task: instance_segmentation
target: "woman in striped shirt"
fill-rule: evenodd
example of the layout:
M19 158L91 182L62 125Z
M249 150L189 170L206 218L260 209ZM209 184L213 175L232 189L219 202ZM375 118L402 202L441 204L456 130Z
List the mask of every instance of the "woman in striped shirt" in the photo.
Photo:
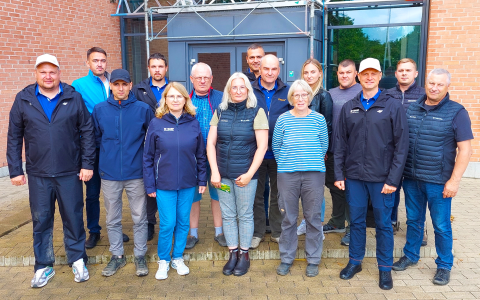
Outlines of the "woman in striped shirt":
M279 244L281 263L277 269L278 275L287 275L295 257L298 242L296 227L299 210L299 198L301 198L304 216L306 221L306 240L305 249L307 261L306 275L310 277L318 275L318 266L320 262L323 245L323 232L321 218L321 205L323 200L325 175L325 155L328 148L328 132L325 117L309 108L313 95L312 90L307 82L303 80L297 80L292 85L288 93L288 100L294 108L278 117L275 127L272 142L272 147L278 167L279 208L283 216L282 231Z

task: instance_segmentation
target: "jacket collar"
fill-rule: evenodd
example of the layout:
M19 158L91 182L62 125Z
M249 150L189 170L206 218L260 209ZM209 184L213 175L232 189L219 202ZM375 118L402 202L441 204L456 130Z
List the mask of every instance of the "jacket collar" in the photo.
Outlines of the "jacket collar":
M87 76L93 80L96 80L102 83L103 85L103 81L97 76L96 77L90 69ZM106 71L105 72L105 77L106 77L109 82L110 80L110 73Z
M184 112L180 117L178 120L178 124L181 124L189 122L195 120L195 117L189 114ZM177 120L176 117L169 112L160 118L163 119L170 123L177 124Z
M285 82L284 84L280 78L277 78L276 83L277 87L276 92L277 92L282 89L286 87ZM253 88L259 90L257 91L261 91L260 85L259 84L259 80L255 80L252 82L252 86Z
M390 97L389 94L384 91L385 90L380 89L381 92L374 104L371 106L369 110L376 107L385 107L386 105L386 100ZM362 103L361 104L361 99L363 90L362 89L353 99L353 104L355 108L359 108L365 111L365 109Z
M449 97L449 93L447 93L445 97L441 100L439 104L438 104L433 108L430 110L436 110L440 108L444 105L449 101L450 101ZM424 95L420 98L419 98L415 104L416 104L422 108L423 109L425 109L424 106L427 96L425 95Z
M415 79L414 81L405 92L406 93L417 88L417 82ZM399 86L399 84L397 80L396 86L395 86L397 91L401 93L402 92Z
M243 101L238 103L230 102L228 102L228 109L235 110L241 110L246 108L247 99Z
M121 106L125 107L128 106L136 101L137 101L132 91L130 91L128 99L126 100L121 101ZM118 101L114 99L113 93L108 97L107 102L115 106L120 107L120 105Z

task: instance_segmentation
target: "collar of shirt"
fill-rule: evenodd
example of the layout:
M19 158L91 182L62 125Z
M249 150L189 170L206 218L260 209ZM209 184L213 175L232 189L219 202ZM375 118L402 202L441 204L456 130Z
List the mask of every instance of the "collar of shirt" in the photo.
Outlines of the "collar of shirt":
M160 87L153 85L152 78L151 76L150 79L150 87L156 87L158 89L164 89L167 84L169 83L167 78L165 76L165 84L161 87Z
M47 99L49 101L51 101L56 98L62 94L63 94L63 91L62 84L59 85L59 92L52 98L51 99L42 94L39 88L38 83L36 86L35 95L38 97L40 95Z
M363 90L361 93L361 101L365 108L366 109L367 109L372 105L373 105L378 98L381 93L381 92L380 88L378 91L373 97L368 99L364 98L363 94Z
M259 76L258 79L259 86L262 91L265 92L272 92L276 91L277 87L277 81L275 81L275 85L274 85L273 89L269 90L262 86L261 83L261 76Z

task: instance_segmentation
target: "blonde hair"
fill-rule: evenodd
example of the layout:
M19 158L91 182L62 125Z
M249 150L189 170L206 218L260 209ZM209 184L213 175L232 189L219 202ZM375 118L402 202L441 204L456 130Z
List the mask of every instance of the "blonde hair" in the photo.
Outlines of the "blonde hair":
M314 94L310 86L307 82L302 79L301 79L294 81L294 82L291 86L288 92L287 98L291 106L292 105L293 107L293 96L294 92L297 88L301 88L302 89L306 92L308 93L308 105L310 105L313 99Z
M155 112L155 116L158 118L162 118L165 115L170 112L170 111L166 102L166 97L170 89L172 88L176 90L183 96L185 100L185 104L183 108L184 112L185 112L195 117L196 111L195 113L195 108L188 93L183 85L177 82L170 82L166 87L162 95L159 105Z
M304 80L304 71L305 67L309 64L313 64L318 69L321 74L321 75L318 80L314 85L312 89L314 95L316 95L323 87L323 71L321 63L317 60L313 58L309 58L311 59L307 59L304 63L301 70L301 79Z
M233 74L232 74L227 83L225 87L222 99L222 101L219 106L219 109L224 110L228 109L228 104L229 102L233 102L231 98L230 92L232 83L233 80L238 79L243 79L248 92L247 95L247 100L246 107L249 108L253 108L257 106L257 100L253 92L253 89L251 84L247 77L242 73L241 72L237 72Z

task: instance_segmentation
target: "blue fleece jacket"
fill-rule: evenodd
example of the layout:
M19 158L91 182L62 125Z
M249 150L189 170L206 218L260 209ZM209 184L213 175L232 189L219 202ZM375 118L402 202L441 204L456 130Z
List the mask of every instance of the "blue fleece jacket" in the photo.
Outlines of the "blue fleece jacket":
M143 163L142 159L143 153L145 136L150 122L154 115L148 104L138 101L131 92L129 98L120 103L114 99L112 94L106 101L100 103L95 106L92 115L94 122L97 145L100 149L99 164L99 172L102 179L117 181L121 181L135 179L139 179L143 177Z
M89 112L92 113L95 106L97 104L104 101L108 98L105 88L104 84L100 78L94 75L90 69L87 76L74 80L72 84L75 90L81 94L84 101ZM109 79L110 75L105 71L105 76Z

